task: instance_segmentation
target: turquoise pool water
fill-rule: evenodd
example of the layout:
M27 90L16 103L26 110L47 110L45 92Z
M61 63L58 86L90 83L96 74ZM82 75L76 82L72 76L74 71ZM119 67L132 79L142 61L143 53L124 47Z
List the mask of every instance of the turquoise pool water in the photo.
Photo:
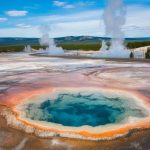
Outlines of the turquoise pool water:
M125 118L130 116L137 117L144 117L145 115L144 111L138 107L136 105L133 101L118 97L109 97L105 95L100 93L89 94L83 94L81 93L71 94L62 93L57 95L57 98L53 99L47 99L43 102L39 104L33 103L31 103L27 104L25 111L26 111L26 117L35 120L50 122L65 125L63 126L79 127L84 125L88 125L93 127L101 125L111 124L114 123L118 123L125 119Z

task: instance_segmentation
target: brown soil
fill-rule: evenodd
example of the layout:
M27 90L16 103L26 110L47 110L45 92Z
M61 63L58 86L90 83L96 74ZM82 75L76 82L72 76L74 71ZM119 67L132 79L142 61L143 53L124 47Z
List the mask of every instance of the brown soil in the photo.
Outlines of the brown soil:
M149 141L150 137L150 129L145 130L141 131L135 131L133 132L129 135L125 137L113 140L107 141L109 140L99 141L92 141L73 139L56 137L52 138L44 139L39 138L33 135L29 135L21 131L12 128L8 126L7 125L6 121L1 115L0 117L0 150L51 150L150 150L150 145ZM1 112L2 107L1 105L0 110Z

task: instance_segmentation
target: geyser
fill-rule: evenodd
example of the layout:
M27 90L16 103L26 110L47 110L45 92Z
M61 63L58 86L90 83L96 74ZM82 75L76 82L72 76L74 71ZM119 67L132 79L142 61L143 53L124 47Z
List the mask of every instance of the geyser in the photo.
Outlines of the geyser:
M105 36L108 37L112 37L111 44L111 45L109 49L110 50L106 50L105 46L105 42L102 42L102 47L98 54L99 57L118 58L129 58L130 52L130 51L125 48L124 43L124 34L122 30L123 25L125 24L126 20L125 15L126 17L126 8L124 5L123 0L109 0L108 3L108 4L104 11L103 17L105 28Z
M40 49L40 52L42 52L48 55L53 56L60 56L64 55L64 51L61 47L57 47L53 38L50 38L48 33L47 33L49 29L49 27L47 26L43 26L42 25L41 30L43 34L42 38L40 40L40 44L44 46L48 46L47 47L46 49Z
M26 45L28 46L25 46L24 51L26 53L31 53L32 51L32 49L30 45Z

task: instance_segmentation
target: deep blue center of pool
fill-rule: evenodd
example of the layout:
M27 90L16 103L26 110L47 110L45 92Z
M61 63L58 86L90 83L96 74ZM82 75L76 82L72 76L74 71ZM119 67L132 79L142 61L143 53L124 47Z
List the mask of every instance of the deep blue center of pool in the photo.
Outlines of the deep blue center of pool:
M27 117L33 120L37 120L51 122L64 125L65 126L80 127L78 126L89 125L94 127L96 126L109 124L113 123L118 122L124 119L126 114L127 115L131 114L135 117L138 112L142 117L141 110L136 109L136 110L129 109L126 105L123 99L117 98L109 98L99 94L84 95L80 94L59 94L57 98L55 100L49 99L38 105L34 103L28 104L28 105L26 109L26 113Z

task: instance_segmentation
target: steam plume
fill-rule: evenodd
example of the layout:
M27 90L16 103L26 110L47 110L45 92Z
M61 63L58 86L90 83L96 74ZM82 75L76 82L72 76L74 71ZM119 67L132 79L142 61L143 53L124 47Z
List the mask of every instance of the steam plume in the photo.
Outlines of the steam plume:
M45 46L49 46L44 50L45 49L40 49L41 52L45 52L47 55L54 56L59 56L64 55L64 52L62 48L58 47L57 48L54 40L54 39L49 37L48 30L49 32L50 28L49 26L42 26L41 29L42 34L43 34L41 39L40 40L40 44Z
M122 26L125 24L126 20L125 15L126 17L126 7L124 5L123 0L109 0L108 3L108 5L105 10L103 16L105 26L105 30L106 36L112 36L112 38L114 38L118 40L123 41L124 37L124 33L122 31Z
M25 46L24 51L26 53L31 53L32 51L32 49L30 45L26 45L28 46Z
M105 50L101 52L100 53L99 55L103 57L107 57L122 58L129 58L129 53L130 53L124 46L124 34L122 30L122 28L126 21L126 6L125 8L123 0L108 0L108 4L104 11L103 17L105 28L105 35L108 37L112 37L110 50L108 51ZM103 44L105 44L104 42ZM103 49L103 46L102 47Z

